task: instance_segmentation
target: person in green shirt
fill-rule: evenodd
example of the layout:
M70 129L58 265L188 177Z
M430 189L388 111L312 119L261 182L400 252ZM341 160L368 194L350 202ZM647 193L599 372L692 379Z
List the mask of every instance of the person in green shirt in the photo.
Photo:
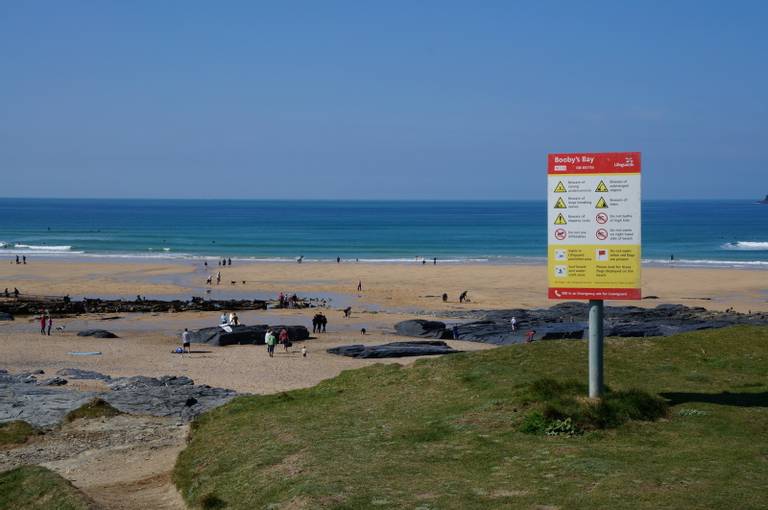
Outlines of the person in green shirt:
M267 332L265 336L265 342L267 346L267 350L269 357L274 357L274 351L277 340L271 327Z

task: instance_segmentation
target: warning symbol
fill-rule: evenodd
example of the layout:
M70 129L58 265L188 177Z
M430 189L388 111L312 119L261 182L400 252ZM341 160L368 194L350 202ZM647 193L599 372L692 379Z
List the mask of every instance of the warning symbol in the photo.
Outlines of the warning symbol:
M554 222L555 225L564 225L568 223L562 213L559 213L557 217Z
M567 208L567 206L561 196L557 201L554 207L555 208Z
M607 192L609 191L603 180L601 180L597 186L595 192Z
M557 240L561 240L561 241L567 238L567 232L565 229L559 228L555 230L554 235Z
M563 193L567 191L565 186L563 184L560 180L554 189L555 194L556 193Z
M604 198L601 197L596 204L596 206L595 207L600 209L604 208L608 208L608 206Z

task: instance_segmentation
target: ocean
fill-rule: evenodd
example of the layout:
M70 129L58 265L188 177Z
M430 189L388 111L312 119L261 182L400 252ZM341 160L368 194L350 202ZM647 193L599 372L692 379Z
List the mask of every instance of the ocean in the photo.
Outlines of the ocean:
M442 263L544 263L546 255L546 201L355 201L35 199L0 198L0 257L39 257L163 259L188 259L226 257L266 261L291 261L302 255L305 261L354 260L373 262L411 262L436 257ZM768 206L745 200L667 200L643 202L643 257L645 264L669 264L672 255L677 266L768 268Z

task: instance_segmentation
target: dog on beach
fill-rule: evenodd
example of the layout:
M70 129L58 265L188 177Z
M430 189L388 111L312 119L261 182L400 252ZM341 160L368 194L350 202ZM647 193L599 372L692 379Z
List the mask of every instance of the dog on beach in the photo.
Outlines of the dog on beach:
M361 328L360 333L362 334L360 335L365 335L367 332L366 328Z
M55 329L57 332L61 332L62 333L65 331L66 327L66 325L59 325L61 326L56 326Z

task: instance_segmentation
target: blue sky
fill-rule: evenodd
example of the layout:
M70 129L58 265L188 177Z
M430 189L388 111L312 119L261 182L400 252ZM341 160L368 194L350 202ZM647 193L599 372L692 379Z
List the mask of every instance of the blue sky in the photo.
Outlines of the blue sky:
M574 151L642 151L644 160L644 193L647 198L754 198L768 193L768 2L425 2L308 2L73 1L0 2L0 196L83 197L545 199L546 153Z

